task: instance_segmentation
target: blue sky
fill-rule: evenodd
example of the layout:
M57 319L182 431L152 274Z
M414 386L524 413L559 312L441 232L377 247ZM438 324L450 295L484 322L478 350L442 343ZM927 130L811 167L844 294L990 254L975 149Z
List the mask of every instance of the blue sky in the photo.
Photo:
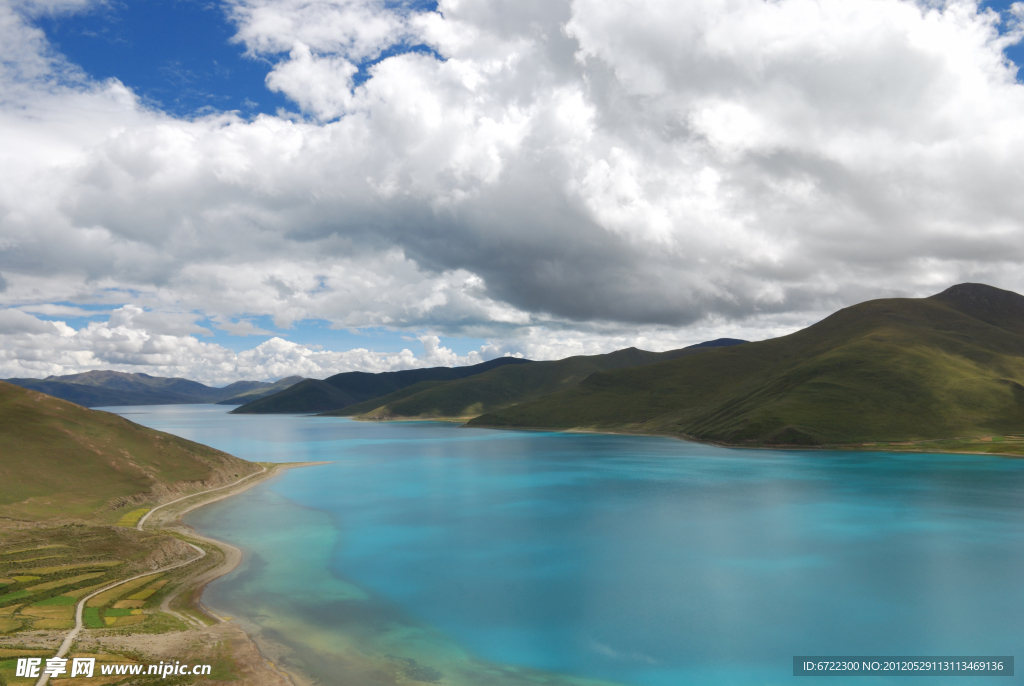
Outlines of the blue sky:
M129 2L114 0L79 13L44 16L37 21L54 47L96 79L117 78L144 98L150 105L178 116L190 116L215 110L235 110L246 116L296 110L295 104L282 95L267 88L264 81L273 64L264 57L245 56L245 46L231 41L237 30L229 21L222 4L205 0L145 0ZM369 67L387 57L402 52L428 49L421 45L391 46L372 58L360 61L356 83L364 82ZM408 10L435 10L437 2L404 3Z

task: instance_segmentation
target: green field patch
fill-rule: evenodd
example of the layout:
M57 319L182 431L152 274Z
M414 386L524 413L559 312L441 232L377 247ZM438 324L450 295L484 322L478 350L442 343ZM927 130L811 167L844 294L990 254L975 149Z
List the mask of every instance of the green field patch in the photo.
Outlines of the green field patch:
M22 623L20 620L12 617L0 618L0 633L5 633L16 630L21 627Z
M127 597L128 600L146 600L169 582L166 578L158 581L138 592Z
M140 508L127 513L120 518L116 523L117 526L132 528L136 526L138 522L149 510L149 508Z
M0 557L24 552L37 551L61 547L69 547L63 544L52 544L43 546L27 548L23 548L4 552L0 552Z
M45 583L31 587L28 590L35 592L43 591L70 585L105 575L105 572L96 572L94 573L86 574Z
M128 599L126 600L121 600L114 603L113 608L116 609L122 609L127 608L131 609L140 608L145 605L145 601L141 600L134 600Z
M75 610L74 606L59 606L49 605L45 606L37 604L23 607L19 611L19 615L31 617L38 619L73 619Z
M57 566L36 568L24 570L25 573L30 574L46 575L59 572L85 568L108 568L123 564L123 561L106 561L65 565Z
M75 599L79 599L100 588L106 585L106 583L102 583L93 586L66 592L61 596Z
M125 583L98 595L87 602L88 607L96 608L104 606L119 598L133 592L137 589L153 581L155 575L148 575L148 576Z
M42 606L61 606L74 605L78 602L75 598L64 595L58 595L41 601L35 604Z
M112 608L110 609L106 609L103 613L105 617L110 617L131 616L133 613L132 609L122 609Z
M50 555L14 560L5 561L4 564L20 564L42 560L47 560L67 557L66 554L59 554L55 555Z
M29 591L25 590L20 590L8 594L0 595L0 606L10 605L20 599L31 595Z
M145 621L147 616L141 615L131 615L133 616L115 617L108 617L106 621L107 624L117 627L137 624Z
M18 582L25 583L36 580L40 578L39 576L20 575L11 577Z
M98 608L92 607L86 607L83 611L83 621L86 628L102 628L106 625L100 617Z
M14 648L0 648L0 659L23 657L43 656L48 657L52 657L54 651L51 649L36 649Z

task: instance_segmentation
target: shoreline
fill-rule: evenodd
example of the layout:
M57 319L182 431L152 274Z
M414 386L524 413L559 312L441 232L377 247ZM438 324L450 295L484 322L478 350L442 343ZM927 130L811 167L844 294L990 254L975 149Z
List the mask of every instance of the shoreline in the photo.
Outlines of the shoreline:
M69 627L34 628L0 636L0 648L46 652L57 657L84 656L121 656L133 662L183 661L219 665L221 676L238 682L239 686L315 686L313 682L293 669L285 670L276 662L288 651L280 651L259 636L260 628L240 618L222 616L202 603L202 596L208 584L236 569L243 559L243 550L229 543L200 534L181 520L183 516L199 508L238 494L294 468L330 464L323 462L252 463L261 469L229 484L189 494L152 507L147 514L144 528L138 525L129 527L133 534L139 532L176 542L175 555L158 566L138 568L127 578L113 579L101 587L90 588L91 594L77 599ZM170 572L175 580L167 596L146 614L159 618L151 629L87 627L83 617L85 603L95 596L144 577ZM31 681L37 686L49 682L45 674ZM113 525L98 525L105 528L118 529ZM191 549L185 560L185 549Z
M212 627L172 609L171 604L185 595L182 609L214 620L214 627L221 626L234 627L266 664L272 672L292 686L306 686L309 682L301 676L283 669L267 653L266 646L262 646L254 632L246 629L242 620L231 621L236 618L222 617L202 602L202 594L210 583L232 572L242 562L243 550L229 543L200 534L181 520L185 515L202 507L242 493L257 485L275 478L290 469L331 464L324 462L259 463L265 470L244 479L247 483L238 483L224 487L224 491L205 498L199 493L179 499L185 501L195 497L198 502L186 503L182 508L172 508L156 518L152 531L164 531L200 541L220 551L223 558L220 563L183 582L177 590L162 600L159 610L181 619L190 629L208 629Z
M862 443L829 444L812 446L795 444L736 444L702 439L679 433L572 427L568 428L483 425L468 426L468 421L476 417L432 417L384 418L351 416L338 418L364 422L436 422L450 424L462 423L460 428L483 429L510 431L638 436L670 438L686 442L738 450L795 450L811 452L820 451L848 451L935 454L978 455L1012 458L1024 458L1024 442L1009 444L1019 446L1018 452L989 450L970 450L945 448L934 444L943 442L962 443L977 441L979 445L1001 445L999 441L984 441L984 437L958 437L909 441L882 441Z

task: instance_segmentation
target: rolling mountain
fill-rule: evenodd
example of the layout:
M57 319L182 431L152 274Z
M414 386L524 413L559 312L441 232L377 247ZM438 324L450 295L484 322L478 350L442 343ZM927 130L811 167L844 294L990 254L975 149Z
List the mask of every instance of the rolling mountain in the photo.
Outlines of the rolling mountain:
M222 390L231 389L239 384L254 384L246 390L236 393L225 399L216 401L216 404L225 405L240 405L267 397L293 386L305 380L302 376L290 376L271 383L248 381L237 382L226 387Z
M476 365L461 367L439 367L379 373L349 372L338 374L323 380L308 379L274 395L243 405L231 412L237 414L322 413L342 408L377 397L382 396L423 381L439 381L459 379L479 374L504 366L528 366L529 360L509 357L502 357Z
M44 394L0 381L0 517L27 520L49 520L65 518L103 522L115 521L124 511L176 495L224 484L259 470L259 466L205 446L169 434L142 427L116 415L90 409Z
M845 445L875 442L944 439L1000 440L1007 435L1024 433L1024 296L980 284L961 284L929 298L873 300L844 309L812 326L791 335L641 367L596 373L573 388L478 417L468 423L473 426L616 430L671 434L737 445Z
M239 381L222 388L213 388L188 379L156 377L140 373L127 373L112 371L91 371L85 373L61 376L52 376L45 379L17 378L7 379L9 383L40 392L88 407L164 404L197 404L210 403L241 404L267 393L274 393L300 381L302 377L290 377L274 383L254 381Z
M727 347L745 343L735 339L719 339L681 349L658 353L629 348L602 355L570 357L562 360L538 362L527 365L495 369L472 377L448 382L426 381L390 394L325 414L336 416L357 416L368 419L437 418L460 418L482 414L576 386L590 375L599 371L635 367L703 353L719 347Z

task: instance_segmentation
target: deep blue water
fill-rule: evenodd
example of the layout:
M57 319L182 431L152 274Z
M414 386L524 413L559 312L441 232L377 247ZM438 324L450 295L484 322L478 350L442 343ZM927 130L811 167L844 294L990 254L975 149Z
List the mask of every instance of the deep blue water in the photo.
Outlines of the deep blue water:
M259 461L332 460L332 465L295 469L246 493L197 510L186 520L202 533L235 543L248 551L242 568L211 585L203 599L213 608L263 627L264 637L291 650L285 661L330 683L377 683L373 664L442 683L537 683L535 670L637 686L790 683L793 655L1016 655L1024 642L1024 461L980 456L730 450L663 438L475 430L438 423L364 423L341 419L287 416L230 416L218 405L116 408L132 420ZM836 678L800 677L800 684L861 682ZM943 677L930 681L963 684L991 680ZM872 678L871 684L906 682L904 678Z

